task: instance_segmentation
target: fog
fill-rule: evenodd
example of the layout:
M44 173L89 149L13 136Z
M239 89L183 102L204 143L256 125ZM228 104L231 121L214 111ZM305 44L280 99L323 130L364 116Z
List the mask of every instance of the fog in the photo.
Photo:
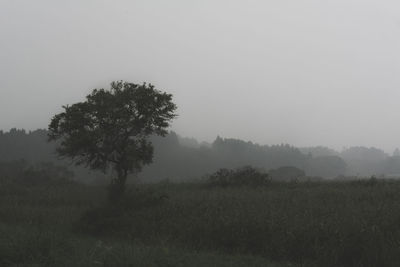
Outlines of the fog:
M243 1L221 0L185 1L181 0L91 1L0 0L0 129L8 130L13 127L29 129L46 128L52 115L61 110L61 105L70 104L80 101L94 88L105 87L113 80L125 80L138 83L150 82L159 89L172 93L177 104L179 117L174 121L172 129L181 135L211 142L217 135L253 141L262 144L288 143L298 147L322 145L339 149L350 146L373 146L382 148L389 152L400 146L399 107L400 91L400 4L396 1L340 0L330 1L311 0Z

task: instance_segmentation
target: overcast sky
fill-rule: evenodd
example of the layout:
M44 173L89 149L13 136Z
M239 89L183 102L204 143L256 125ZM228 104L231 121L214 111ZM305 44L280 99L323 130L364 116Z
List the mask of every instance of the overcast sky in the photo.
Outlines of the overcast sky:
M287 143L298 146L324 145L339 149L345 146L359 145L380 147L389 152L400 145L400 2L392 0L206 0L197 1L177 0L67 0L0 0L0 129L8 130L13 127L29 129L46 128L52 115L61 110L61 105L70 104L80 101L94 88L107 87L112 80L125 80L137 83L151 82L159 89L173 94L178 107L179 118L175 120L172 129L184 136L194 137L200 140L213 141L217 135L249 140L262 144Z

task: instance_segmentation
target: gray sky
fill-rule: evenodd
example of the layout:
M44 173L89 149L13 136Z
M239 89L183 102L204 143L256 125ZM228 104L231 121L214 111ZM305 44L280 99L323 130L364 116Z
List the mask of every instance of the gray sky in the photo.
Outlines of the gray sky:
M138 83L146 81L154 84L158 89L173 93L178 107L179 118L173 123L173 129L182 135L212 142L217 135L255 141L262 144L289 143L298 146L325 145L339 149L345 146L360 145L381 147L388 151L400 145L400 2L392 0L213 0L190 1L184 0L108 0L0 0L0 129L8 130L13 127L31 129L46 128L51 116L60 111L62 105L81 101L95 87L107 87L112 80L126 80Z

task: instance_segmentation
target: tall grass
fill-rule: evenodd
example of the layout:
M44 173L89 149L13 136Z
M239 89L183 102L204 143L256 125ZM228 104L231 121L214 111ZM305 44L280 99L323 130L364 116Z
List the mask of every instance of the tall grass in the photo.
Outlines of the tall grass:
M0 259L5 259L0 264L15 263L19 257L28 262L32 260L48 266L60 266L70 264L69 258L83 260L82 266L98 261L105 266L127 266L128 262L140 266L194 266L204 261L204 266L222 266L230 261L237 262L238 266L264 266L272 263L261 258L281 262L290 262L299 266L400 266L400 181L371 181L348 182L271 183L262 187L211 188L200 184L173 184L143 185L132 188L125 199L118 206L106 205L106 190L101 187L88 187L73 185L47 188L37 187L18 191L1 189L5 193L0 196L0 230L5 229L0 235ZM28 247L36 247L29 252ZM146 264L138 265L140 260ZM11 242L12 246L3 246Z

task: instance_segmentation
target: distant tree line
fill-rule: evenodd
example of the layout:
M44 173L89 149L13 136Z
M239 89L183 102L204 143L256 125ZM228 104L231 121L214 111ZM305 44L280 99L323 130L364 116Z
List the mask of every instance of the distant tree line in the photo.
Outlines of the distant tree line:
M400 152L397 148L391 156L380 149L372 147L370 148L359 146L352 147L343 149L343 151L339 152L326 147L318 146L319 147L299 148L302 152L315 158L326 157L330 157L334 156L339 157L345 161L347 165L345 175L352 176L373 176L395 178L400 178Z
M195 178L203 175L206 173L212 173L221 168L232 169L238 168L244 166L250 166L267 171L284 166L292 166L304 170L308 176L334 177L340 175L344 175L346 171L346 164L339 156L331 156L315 157L302 153L298 148L285 144L268 146L266 145L262 146L257 144L236 139L230 139L217 137L212 144L201 144L195 145L192 140L190 147L186 138L182 138L172 131L166 138L153 138L152 140L155 146L155 154L154 163L145 168L141 175L147 179L151 179L155 177L177 179L183 180L187 178Z
M324 147L298 148L286 144L276 145L261 145L241 140L218 137L211 143L200 143L192 138L184 138L171 131L166 137L151 136L151 141L154 146L154 155L153 164L146 166L139 175L139 179L146 181L157 181L165 179L184 181L184 180L200 178L207 174L211 174L222 168L233 169L245 166L251 166L268 172L273 169L286 166L293 166L304 171L307 176L318 176L326 178L333 178L339 176L384 176L389 177L400 176L400 155L395 153L391 157L383 151L375 148L351 147L340 152ZM32 163L49 162L59 165L67 166L74 171L76 179L80 179L86 182L99 181L93 177L104 177L104 182L108 181L107 176L97 172L89 171L83 168L73 166L68 159L59 159L55 152L56 144L47 142L47 130L28 131L15 129L6 132L0 131L0 162L14 161L22 159Z

